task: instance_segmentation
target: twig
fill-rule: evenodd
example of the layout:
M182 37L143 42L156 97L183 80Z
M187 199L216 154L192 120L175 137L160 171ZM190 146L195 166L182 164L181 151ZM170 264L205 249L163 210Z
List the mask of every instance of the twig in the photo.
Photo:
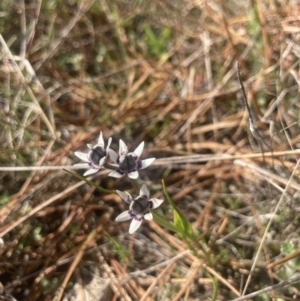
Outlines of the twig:
M6 53L10 59L12 64L14 67L20 79L24 85L27 92L32 101L35 105L42 118L50 132L53 138L55 139L55 131L54 129L55 125L51 123L41 107L40 103L39 103L31 89L28 85L26 80L19 66L16 62L14 57L11 52L2 35L0 33L0 43L3 47Z
M47 52L35 66L35 70L38 70L43 64L46 60L51 58L55 55L59 48L59 46L64 40L77 23L84 15L93 4L94 4L95 0L88 1L82 0L78 5L78 9L74 16L73 16L65 27L61 30L59 34L59 38L58 38L51 43L49 51Z
M244 295L249 285L251 279L252 273L254 270L260 254L260 252L266 239L267 235L273 221L273 220L277 213L283 201L287 191L290 186L291 183L296 171L298 168L300 161L300 160L298 160L296 165L295 166L292 174L289 179L287 184L277 204L274 210L273 215L269 221L269 222L265 230L264 234L262 238L256 255L254 259L253 264L251 268L250 273L247 280L243 291L243 295Z
M71 186L63 191L63 192L56 194L52 197L46 201L32 209L29 213L20 218L5 229L4 231L0 232L0 238L1 238L8 233L18 226L44 208L48 206L66 195L86 183L85 181L81 181ZM99 173L97 175L108 172L105 170L103 171Z
M20 17L21 31L22 35L22 39L20 47L20 56L22 59L20 63L20 68L22 71L23 67L24 61L26 58L26 13L25 4L24 0L21 0L20 2L21 12Z
M291 285L291 284L296 283L300 281L300 275L288 280L279 282L278 284L272 285L265 288L249 294L232 300L233 301L243 301L247 299L253 298L257 296L272 290L285 287Z
M81 245L72 263L69 268L59 289L56 297L54 297L53 301L60 301L63 296L63 294L68 283L72 275L86 251L90 246L91 245L96 245L96 238L97 234L103 231L104 226L108 221L113 211L111 209L111 211L104 214L99 221L98 227L89 233L89 234Z
M270 147L265 140L261 135L254 123L254 118L250 109L247 99L247 97L244 86L242 82L241 77L239 62L237 62L237 75L240 86L241 92L242 90L244 104L246 109L248 113L249 119L249 127L251 132L253 136L257 141L260 147L263 158L264 156L264 151L263 153L262 143L269 148Z
M82 167L78 166L72 166L74 165L68 166L68 165L66 166L25 166L7 167L0 167L0 171L14 171L12 172L21 171L37 171L54 170L73 169L83 169Z
M42 0L37 0L36 5L35 3L35 8L34 17L32 21L31 22L31 26L28 26L31 28L29 32L27 41L28 47L27 45L28 53L31 48L34 37L36 31L36 27L38 22L39 17L41 8Z
M167 158L158 158L151 166L162 166L166 165L172 168L172 164L178 164L197 163L213 161L220 160L230 160L243 159L260 158L262 153L247 153L249 154L228 155L230 154L210 155L203 154L199 155L181 156L175 156ZM12 167L14 166L6 167L0 167L0 171L15 171L13 172L22 171L36 171L34 170L40 171L49 170L78 169L82 169L82 167L75 166L71 165L67 165L65 166L20 166ZM292 150L273 152L268 152L264 153L264 157L276 157L283 156L300 155L300 149L296 149Z
M234 68L231 68L226 74L223 79L221 83L216 86L211 92L210 97L206 98L204 102L199 105L194 111L184 124L179 130L176 134L174 138L177 139L183 134L190 125L197 117L202 110L216 97L221 90L227 83L233 75L234 73ZM251 47L247 47L244 51L241 56L241 58L243 58L247 55L250 50ZM252 43L251 46L253 45Z
M264 179L273 185L272 182L274 181L279 183L283 185L288 185L288 183L290 187L299 191L300 191L300 185L295 181L291 181L284 178L268 171L264 169L253 165L248 163L241 160L236 160L235 159L234 164L239 165L243 167L246 167L250 169L256 173L257 175L261 175L263 178Z

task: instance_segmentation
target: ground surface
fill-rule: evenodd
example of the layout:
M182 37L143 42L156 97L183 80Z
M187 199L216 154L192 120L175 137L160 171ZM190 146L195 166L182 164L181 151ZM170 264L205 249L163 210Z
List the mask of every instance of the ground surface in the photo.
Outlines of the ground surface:
M299 271L299 170L297 161L299 156L300 6L296 1L263 0L243 1L172 1L149 0L120 1L2 0L0 4L0 86L0 235L2 239L0 249L0 299L9 300L173 300L233 300L243 295L254 293L248 300L300 300L299 284L293 280ZM172 222L173 211L163 192L161 179L164 179L168 191L180 211L192 225L197 237L191 244L181 236L152 221L145 221L134 235L128 235L129 222L116 223L115 217L129 207L115 194L102 192L74 175L71 166L80 162L73 152L87 150L87 143L95 144L101 130L105 139L114 138L111 147L118 152L119 139L123 139L132 151L144 140L145 146L142 158L157 157L155 164L140 172L139 184L146 183L152 196L166 200L156 211ZM131 184L127 177L116 179L109 177L104 170L93 177L92 182L110 190L132 191ZM237 62L239 62L247 99L251 109L251 121L237 75ZM278 289L267 288L280 283ZM85 170L76 170L81 176ZM293 279L289 284L280 282ZM258 293L265 287L268 292Z

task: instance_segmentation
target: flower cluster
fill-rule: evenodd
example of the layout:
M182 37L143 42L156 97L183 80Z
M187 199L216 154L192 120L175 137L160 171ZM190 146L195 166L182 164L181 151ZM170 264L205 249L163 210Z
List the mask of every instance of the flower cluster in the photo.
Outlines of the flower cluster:
M89 151L87 153L79 152L75 152L75 155L86 163L74 164L77 166L88 170L84 174L84 176L90 175L96 173L102 168L106 168L114 170L108 175L112 177L119 178L126 175L133 180L137 179L139 176L138 170L144 169L153 163L156 158L149 158L141 161L140 158L144 148L144 141L132 152L129 152L127 147L123 140L119 139L119 154L110 148L112 138L109 138L105 149L105 145L102 132L100 134L97 144L93 146L88 144ZM154 209L161 205L163 200L153 198L149 199L149 191L144 183L141 188L138 196L132 195L126 192L116 191L122 199L129 204L129 210L126 211L117 216L116 221L124 221L132 219L129 231L130 234L134 233L140 226L143 219L150 220L154 219L149 209ZM107 163L109 158L114 164Z

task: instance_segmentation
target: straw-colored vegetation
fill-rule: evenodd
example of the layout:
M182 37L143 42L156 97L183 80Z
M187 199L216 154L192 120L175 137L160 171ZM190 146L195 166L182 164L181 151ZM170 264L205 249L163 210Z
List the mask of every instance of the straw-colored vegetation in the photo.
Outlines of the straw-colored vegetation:
M160 300L274 300L300 300L299 274L299 230L300 218L299 195L299 159L300 4L292 0L212 1L134 0L68 0L2 0L0 4L0 144L0 283L0 299L21 301L52 300L137 300L141 301ZM151 195L166 200L156 211L172 222L173 211L163 192L162 179L170 196L197 233L197 243L190 245L180 236L152 221L145 221L135 234L128 235L129 222L118 223L114 220L128 205L116 194L104 193L75 176L71 166L79 161L74 152L87 150L86 143L96 143L101 130L106 140L113 137L112 148L117 151L119 139L123 139L132 151L145 140L144 157L157 157L156 162L140 173L141 183L146 183ZM106 189L128 191L132 188L128 178L113 179L104 170L91 177L92 182ZM239 65L252 117L251 121L237 75L237 61ZM81 176L84 170L76 170Z

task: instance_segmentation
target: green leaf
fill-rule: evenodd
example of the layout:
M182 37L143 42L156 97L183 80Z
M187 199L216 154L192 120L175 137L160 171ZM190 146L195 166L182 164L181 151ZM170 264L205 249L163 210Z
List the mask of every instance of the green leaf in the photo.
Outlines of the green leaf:
M283 242L281 245L281 252L286 255L287 255L291 254L296 251L295 247L293 242Z
M158 224L167 229L176 233L180 232L181 234L182 230L169 222L164 216L160 215L157 211L153 210L150 210L153 216L153 220Z
M148 48L148 52L152 55L158 57L156 58L161 58L168 52L167 47L169 39L170 41L171 33L171 29L167 27L162 29L160 33L156 35L148 24L144 24L143 28L144 34L144 39L146 44Z
M162 179L163 190L166 197L173 209L174 219L174 224L176 228L180 229L180 232L184 234L185 237L190 237L195 236L192 226L188 219L183 215L170 196L167 191L165 185L164 181Z

